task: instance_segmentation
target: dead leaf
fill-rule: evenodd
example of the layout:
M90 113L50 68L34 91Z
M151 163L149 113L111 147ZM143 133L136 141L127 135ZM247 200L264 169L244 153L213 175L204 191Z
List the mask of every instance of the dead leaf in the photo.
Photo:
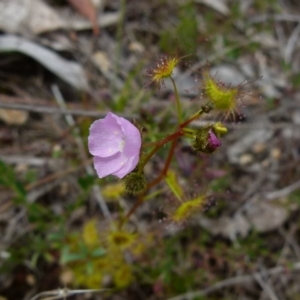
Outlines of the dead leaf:
M93 31L94 35L98 35L99 33L99 27L97 17L97 10L95 6L92 2L91 0L68 0L68 1L77 11L88 19L89 19L93 26Z
M115 74L112 70L112 66L108 57L105 52L97 51L99 52L94 53L92 57L92 61L97 68L101 71L105 78L106 78L110 81L119 89L120 89L123 87L123 83Z
M211 219L204 216L198 216L197 219L200 226L204 228L209 232L214 235L220 235L224 237L228 238L235 242L238 236L244 238L247 236L251 228L249 221L242 215L242 214L238 213L232 217L226 216L221 217L217 219Z
M99 16L95 13L95 17L89 16L94 19L92 23L79 15L75 14L70 14L70 10L60 9L53 9L42 0L0 0L0 29L5 32L14 34L18 33L24 35L30 33L35 34L39 34L60 29L72 30L85 30L97 26L103 27L112 25L117 23L120 18L120 13L116 12L106 13Z
M259 201L249 206L246 211L246 216L251 223L254 229L258 232L266 232L274 230L283 225L290 215L288 209L283 206L279 204L262 201Z
M230 12L230 11L227 6L224 2L224 0L195 0L195 2L200 3L212 8L213 9L218 12L226 16L228 16Z
M84 19L79 16L74 16L70 18L69 14L65 14L65 17L68 22L66 26L64 28L68 29L79 30L86 30L91 28L91 22ZM98 17L98 23L101 28L109 26L116 24L120 20L121 14L118 12L112 12L110 13L106 13L99 16Z
M65 21L49 6L41 0L0 0L0 29L6 32L11 33L23 33L27 31L37 34L48 31L52 31L60 28L64 26Z
M289 209L285 207L286 204L278 204L259 200L247 206L243 212L238 211L233 217L223 216L217 219L208 218L202 215L196 217L196 219L199 224L213 235L221 235L234 241L239 237L243 238L247 236L251 228L260 233L268 232L276 229L285 223L290 215ZM291 207L291 210L295 210L295 207Z
M0 109L0 119L4 121L6 124L11 125L21 125L25 123L28 119L28 112L24 111L16 110L4 109Z
M0 52L19 52L31 57L37 61L49 70L51 71L63 80L68 83L72 86L77 89L84 90L88 90L88 85L86 77L84 72L81 66L75 62L64 59L54 52L39 45L29 41L23 38L12 35L0 36Z

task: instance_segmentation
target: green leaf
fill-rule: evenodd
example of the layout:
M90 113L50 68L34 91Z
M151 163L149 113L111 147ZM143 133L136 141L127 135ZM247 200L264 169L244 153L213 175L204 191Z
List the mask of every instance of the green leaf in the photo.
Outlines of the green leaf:
M61 258L60 259L61 264L68 264L68 263L82 260L86 259L86 253L80 253L82 252L75 253L71 253L69 247L70 246L65 246L62 250L61 254Z
M101 257L105 255L106 253L105 249L101 248L100 248L98 249L97 249L93 251L92 250L91 256L94 257Z
M80 177L78 180L78 182L79 184L83 190L88 191L94 184L97 178L95 176L91 175L87 175L83 177Z

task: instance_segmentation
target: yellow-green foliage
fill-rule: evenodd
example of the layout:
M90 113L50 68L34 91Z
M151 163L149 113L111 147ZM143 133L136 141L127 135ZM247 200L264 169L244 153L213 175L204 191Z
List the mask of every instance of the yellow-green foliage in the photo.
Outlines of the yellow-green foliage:
M174 221L179 222L183 221L185 220L195 212L201 209L202 208L205 201L205 197L203 196L198 196L198 197L191 200L189 200L181 204L175 211L171 217Z
M183 191L181 187L178 182L175 172L174 172L171 170L169 170L165 179L165 180L169 187L177 198L180 199L181 199L183 195Z
M125 231L117 230L119 231L113 231L109 232L107 237L108 241L108 246L114 248L121 249L123 250L129 248L133 244L136 239L136 235L133 234Z
M205 90L205 94L214 105L216 109L230 113L231 113L235 110L236 106L236 100L238 93L238 88L228 87L221 83L216 81L209 73L205 71L204 74L203 86Z
M162 56L156 64L156 66L148 70L148 75L150 78L150 84L154 83L157 87L161 87L163 83L163 80L172 76L174 68L176 67L179 62L180 59L176 56Z
M118 268L114 274L114 281L116 285L118 288L122 288L127 286L132 282L133 278L132 270L130 266L127 264L123 264Z
M125 192L125 188L124 184L120 181L120 182L108 184L103 187L102 190L102 195L108 200L115 200L120 198Z
M85 244L90 248L99 246L99 237L96 225L96 220L94 219L90 219L92 220L87 221L84 226L82 232L82 237Z
M66 267L71 270L74 277L74 285L94 289L98 289L103 287L103 281L108 279L113 281L116 288L123 288L130 284L134 278L131 265L130 265L125 261L123 250L128 250L133 244L138 245L137 240L136 241L137 235L124 231L118 231L105 229L109 231L103 231L101 236L106 238L100 238L97 228L97 223L95 219L92 219L84 224L80 238L73 236L69 239L68 245L71 252L68 256L73 257L66 263ZM104 246L105 251L102 250Z

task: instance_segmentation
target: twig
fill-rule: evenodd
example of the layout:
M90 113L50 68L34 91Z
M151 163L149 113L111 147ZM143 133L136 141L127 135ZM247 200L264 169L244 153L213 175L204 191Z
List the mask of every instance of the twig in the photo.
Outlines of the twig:
M92 159L89 159L78 166L69 168L59 172L52 174L37 181L28 185L25 187L26 191L30 191L46 183L48 183L57 179L66 177L69 174L79 171L81 168L86 166L87 165L92 163Z
M24 164L37 167L46 166L44 165L50 166L54 166L62 164L62 160L58 159L45 158L41 157L26 156L12 155L0 155L0 160L8 164L21 164L26 163Z
M71 109L55 107L38 105L34 104L0 102L0 107L0 108L9 109L20 110L38 113L53 114L65 115L82 116L97 118L104 118L108 112L103 113L96 110L76 109ZM246 130L251 129L253 130L262 128L261 124L260 125L248 123L237 124L239 125L223 122L228 128L232 128L242 130ZM291 127L295 128L300 126L299 124L287 123L275 123L267 122L263 127L268 128L275 130L279 128L284 128ZM207 125L212 123L212 121L193 121L192 125L196 127L203 126ZM135 119L139 119L138 115L130 115L118 113L118 115L125 118L130 120ZM291 105L290 109L294 108ZM0 94L0 101L2 96Z
M47 106L42 106L33 104L11 103L0 102L0 108L18 110L33 112L39 113L54 114L68 115L79 116L84 116L98 118L103 118L105 117L107 113L99 112L96 110L73 109L64 108ZM118 113L118 115L123 117L127 119L134 119L138 117L134 115L127 115ZM0 99L1 101L1 96Z
M51 291L42 292L36 295L29 300L33 300L44 299L51 300L65 298L74 295L79 294L94 293L98 293L106 290L108 289L96 289L76 290L72 290L65 288L63 289L59 289Z
M103 214L106 218L111 218L111 215L106 203L101 194L99 186L95 185L94 184L92 189L94 196L98 203ZM77 145L79 149L80 154L84 161L88 160L87 154L86 154L83 141L81 138L77 127L74 128L76 136L75 139ZM66 109L66 105L64 100L57 85L52 85L51 88L56 100L61 107L62 109ZM72 115L66 113L65 117L67 122L69 126L73 127L77 124L76 123ZM95 173L92 167L88 164L89 165L85 165L85 169L88 175L95 175Z
M285 197L289 195L293 192L299 189L300 187L300 179L292 184L280 190L275 191L267 193L265 196L265 197L267 200L271 200L280 198Z
M258 283L266 294L268 295L271 300L279 300L277 296L275 294L270 285L264 281L261 275L262 274L257 273L253 275L253 276Z
M267 14L261 14L263 15L258 15L254 17L249 20L250 24L259 23L263 23L269 20L272 21L281 21L296 22L300 22L300 16L295 14L294 15L290 14L279 14L275 15Z
M284 50L284 59L286 63L290 63L292 58L292 54L296 45L298 41L298 39L300 32L300 22L293 31L288 40L288 41Z
M184 294L171 298L167 299L170 300L188 300L192 299L209 294L218 290L225 287L231 286L237 284L245 283L251 281L255 280L255 276L260 275L260 271L252 274L234 277L220 281L216 283L209 287L199 291L195 291ZM277 275L283 273L287 271L287 268L286 268L282 266L278 266L265 271L266 276L267 275ZM298 263L295 263L290 271L296 271L300 270L300 262L296 262Z

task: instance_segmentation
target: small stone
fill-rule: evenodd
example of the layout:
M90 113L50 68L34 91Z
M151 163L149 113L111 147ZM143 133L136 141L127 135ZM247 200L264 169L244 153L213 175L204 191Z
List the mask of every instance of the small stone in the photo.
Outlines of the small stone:
M66 270L62 272L60 276L60 282L64 285L69 285L73 283L74 277L73 272L70 270Z
M18 173L23 173L27 171L28 169L28 165L24 163L19 163L21 164L17 164L15 168L15 172Z
M275 159L279 159L281 156L281 150L278 148L273 148L271 151L271 157Z
M262 166L262 167L266 168L270 166L270 160L268 159L264 159L266 160L263 160L261 164Z
M250 154L244 154L240 156L239 161L240 165L242 165L242 166L250 164L252 161L253 163L253 156Z
M255 143L252 149L253 149L253 152L258 154L259 153L263 152L266 148L266 144L261 142L256 142L258 143Z
M33 286L36 284L36 279L34 275L30 274L26 276L26 281L28 285Z
M7 109L0 109L0 119L9 125L23 125L28 119L28 112L26 111L15 110Z
M144 47L141 43L137 42L133 42L129 44L129 49L134 52L137 53L143 53L145 52L145 48Z
M293 123L298 124L299 126L300 122L300 112L299 111L295 111L292 115L292 119Z

